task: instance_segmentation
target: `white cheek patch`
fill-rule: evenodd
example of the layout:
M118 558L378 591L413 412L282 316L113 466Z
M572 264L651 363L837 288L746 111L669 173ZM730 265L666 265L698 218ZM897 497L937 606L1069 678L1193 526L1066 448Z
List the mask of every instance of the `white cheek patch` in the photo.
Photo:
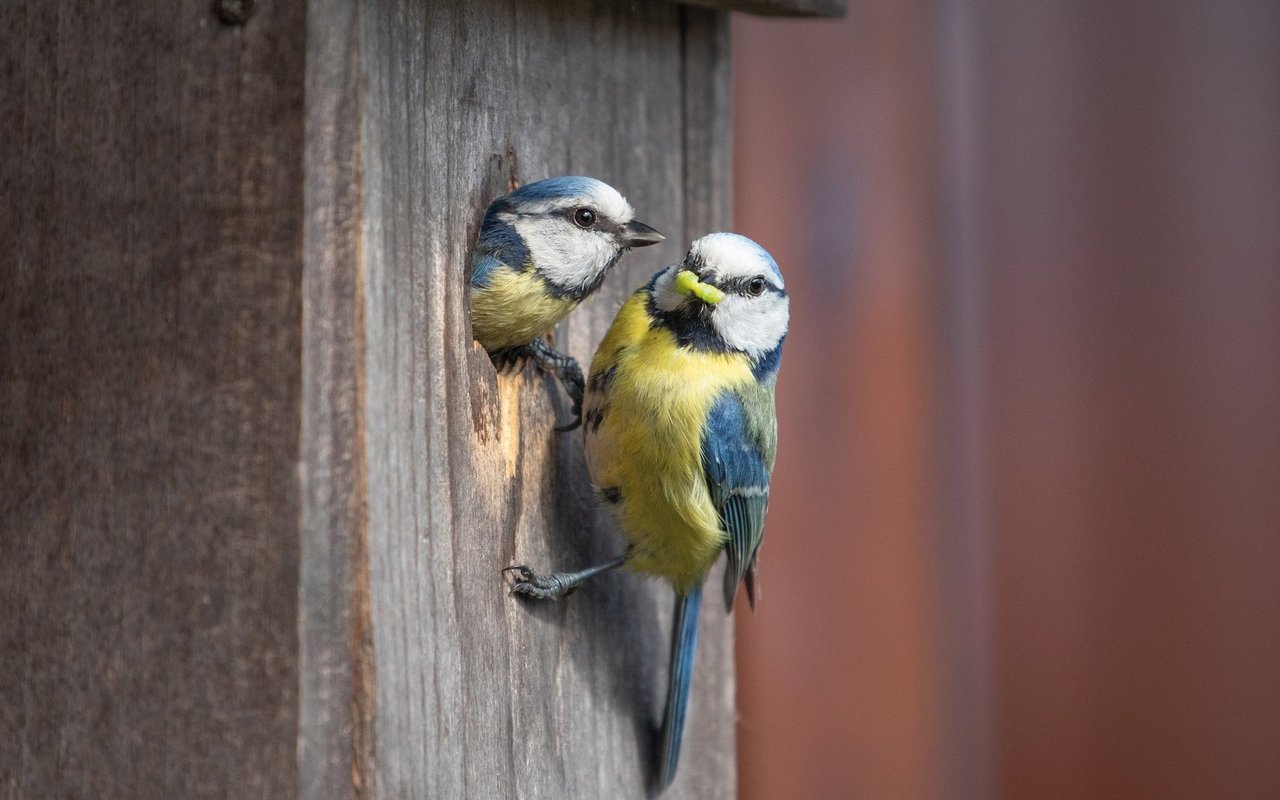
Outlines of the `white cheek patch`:
M616 253L615 243L609 235L598 231L589 231L578 228L566 219L521 216L512 218L512 224L527 246L537 270L554 285L568 289L583 287L591 283L608 265Z
M789 302L786 296L769 292L759 297L731 294L712 308L711 321L717 332L727 345L757 358L773 350L787 331L789 319Z
M680 270L680 266L671 266L662 272L655 281L654 286L651 292L655 305L664 312L672 312L685 303L687 298L675 291L674 286L675 277Z

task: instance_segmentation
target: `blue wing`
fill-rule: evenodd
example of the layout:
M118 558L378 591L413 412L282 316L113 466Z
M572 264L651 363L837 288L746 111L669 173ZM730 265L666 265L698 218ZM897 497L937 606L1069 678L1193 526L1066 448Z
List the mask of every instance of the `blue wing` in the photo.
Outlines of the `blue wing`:
M759 425L753 425L742 398L735 392L727 392L718 399L710 413L702 444L702 462L713 504L717 509L726 537L725 549L728 562L724 580L724 597L727 608L731 608L739 584L746 578L749 598L754 605L754 565L762 537L768 500L771 458L767 459L764 452L773 443L761 441Z
M724 587L725 605L731 609L738 585L746 578L749 597L753 597L754 561L761 541L776 436L773 421L772 382L764 382L748 390L749 400L733 391L722 394L713 405L704 430L701 448L702 464L713 504L717 508L726 537L725 548L728 559ZM692 676L701 586L678 598L674 622L669 683L660 756L659 789L665 789L673 780L678 762Z

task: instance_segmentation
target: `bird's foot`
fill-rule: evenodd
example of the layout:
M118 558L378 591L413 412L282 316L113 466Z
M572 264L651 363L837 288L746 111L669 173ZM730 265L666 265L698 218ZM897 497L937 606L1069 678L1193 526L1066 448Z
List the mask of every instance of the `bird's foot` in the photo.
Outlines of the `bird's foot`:
M491 361L499 374L508 375L516 373L523 369L529 359L534 356L527 344L513 347L504 348L490 354Z
M517 565L504 568L501 572L511 580L511 593L541 600L552 599L570 594L577 585L564 579L568 576L561 573L541 574L526 565Z
M582 406L585 389L585 380L581 368L575 359L554 349L542 339L536 339L527 345L528 354L537 362L542 369L555 375L562 384L572 403L571 409L572 419L568 424L557 426L556 431L566 432L578 428L582 422Z

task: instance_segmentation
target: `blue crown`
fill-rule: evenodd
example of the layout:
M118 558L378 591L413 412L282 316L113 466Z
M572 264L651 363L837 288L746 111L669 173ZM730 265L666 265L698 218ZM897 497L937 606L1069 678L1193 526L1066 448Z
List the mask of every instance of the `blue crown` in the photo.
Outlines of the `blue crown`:
M564 198L589 196L599 190L604 184L596 179L584 176L559 176L536 181L525 185L508 194L506 200L517 202L530 202L551 200Z

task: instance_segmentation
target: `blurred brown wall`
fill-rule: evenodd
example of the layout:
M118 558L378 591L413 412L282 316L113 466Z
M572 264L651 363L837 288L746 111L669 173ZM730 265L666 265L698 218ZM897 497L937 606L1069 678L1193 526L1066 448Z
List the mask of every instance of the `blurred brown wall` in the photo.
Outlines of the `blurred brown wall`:
M775 252L788 278L794 315L779 390L781 448L764 554L760 611L739 618L741 784L743 797L1280 798L1280 3L855 1L841 23L735 19L737 227Z
M780 449L762 564L762 597L755 615L739 608L740 762L744 798L934 797L941 791L941 655L933 465L937 358L932 340L934 137L927 42L919 34L929 23L920 4L852 3L845 22L782 22L737 18L734 27L736 220L739 230L763 242L783 266L792 300L792 320L779 384Z

